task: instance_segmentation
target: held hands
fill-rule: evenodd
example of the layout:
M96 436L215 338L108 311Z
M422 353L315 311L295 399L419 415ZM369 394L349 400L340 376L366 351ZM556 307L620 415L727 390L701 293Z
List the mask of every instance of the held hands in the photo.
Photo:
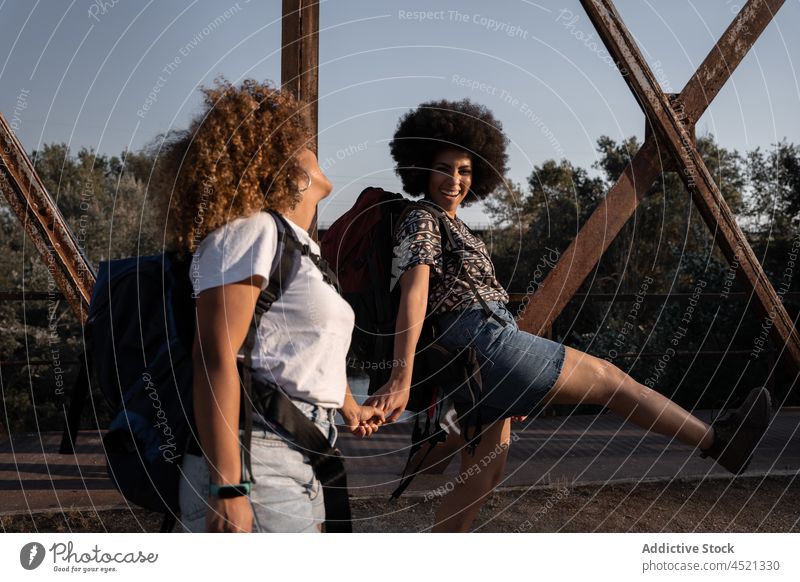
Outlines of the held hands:
M384 412L374 406L356 404L341 411L343 417L345 422L352 434L363 438L371 435L376 432L384 422Z
M393 422L397 420L405 409L408 404L410 393L410 381L406 382L401 380L391 379L364 402L367 405L371 405L381 410L387 415L386 422Z

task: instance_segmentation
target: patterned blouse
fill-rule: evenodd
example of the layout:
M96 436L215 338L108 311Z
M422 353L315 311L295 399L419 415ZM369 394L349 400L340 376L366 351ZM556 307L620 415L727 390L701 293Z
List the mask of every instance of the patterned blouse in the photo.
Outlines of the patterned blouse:
M431 274L428 303L428 314L462 310L478 302L462 269L467 269L481 297L486 301L508 302L508 295L496 278L494 268L484 242L478 237L458 218L453 219L445 215L453 235L457 251L461 256L460 260L451 253L444 255L442 251L442 240L438 221L432 213L422 209L414 209L408 213L396 232L393 265L393 286L402 273L420 264L431 265ZM424 199L423 204L437 205Z

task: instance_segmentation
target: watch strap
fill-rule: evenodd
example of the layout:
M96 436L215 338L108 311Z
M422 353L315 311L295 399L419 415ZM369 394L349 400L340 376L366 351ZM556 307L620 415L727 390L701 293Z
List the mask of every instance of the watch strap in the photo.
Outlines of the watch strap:
M251 482L243 482L238 484L219 485L212 483L209 487L209 496L225 499L246 496L250 495L251 487Z

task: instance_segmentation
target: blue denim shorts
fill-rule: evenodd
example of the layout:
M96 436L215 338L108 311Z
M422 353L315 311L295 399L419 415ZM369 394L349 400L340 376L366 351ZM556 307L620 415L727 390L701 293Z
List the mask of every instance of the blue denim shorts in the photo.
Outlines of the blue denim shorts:
M251 459L254 481L250 496L250 500L254 515L253 532L295 533L318 532L320 526L325 520L323 489L305 455L276 430L256 426L253 430L251 446ZM207 501L210 475L205 458L194 455L185 455L182 465L183 473L179 487L180 521L183 530L189 532L205 532L205 519L208 507ZM312 420L333 446L336 440L335 411L298 400L292 401L307 417Z
M562 344L520 330L513 316L503 303L487 302L492 311L508 323L504 326L486 314L479 303L464 310L435 315L434 321L438 342L447 349L454 351L470 346L475 349L481 370L482 390L480 405L483 422L489 422L512 416L530 415L554 385L561 372L565 356L565 349Z

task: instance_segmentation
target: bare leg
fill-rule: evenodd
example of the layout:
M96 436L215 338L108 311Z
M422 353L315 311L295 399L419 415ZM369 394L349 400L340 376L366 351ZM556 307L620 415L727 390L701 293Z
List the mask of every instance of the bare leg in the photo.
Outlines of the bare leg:
M433 532L467 532L483 504L499 482L504 470L510 442L510 419L505 419L496 422L484 429L480 443L472 455L466 451L466 442L462 442L461 465L458 473L462 478L455 482L455 487L442 501L437 510Z
M714 431L706 424L678 405L659 393L637 382L611 363L566 346L566 355L562 371L554 386L543 401L547 404L593 404L606 406L617 414L644 428L669 436L673 436L684 443L705 449L712 445Z

